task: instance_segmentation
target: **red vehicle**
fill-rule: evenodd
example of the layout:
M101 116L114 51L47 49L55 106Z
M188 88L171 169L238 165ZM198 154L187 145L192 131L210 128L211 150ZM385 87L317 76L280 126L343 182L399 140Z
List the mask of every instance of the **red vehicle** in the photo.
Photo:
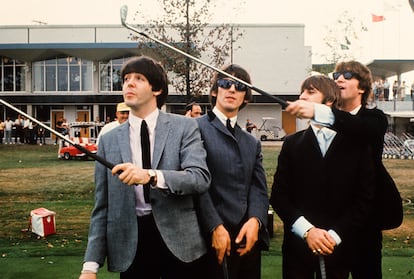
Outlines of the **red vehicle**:
M88 158L87 154L81 151L72 145L71 145L66 142L62 142L59 151L59 158L64 158L65 160L69 160L73 158L81 158L86 159ZM92 153L97 153L97 145L92 142L91 138L83 137L75 137L72 141L78 144L86 149ZM75 122L69 124L70 128L78 129L83 128L88 128L95 125L93 122ZM75 133L76 136L76 130Z

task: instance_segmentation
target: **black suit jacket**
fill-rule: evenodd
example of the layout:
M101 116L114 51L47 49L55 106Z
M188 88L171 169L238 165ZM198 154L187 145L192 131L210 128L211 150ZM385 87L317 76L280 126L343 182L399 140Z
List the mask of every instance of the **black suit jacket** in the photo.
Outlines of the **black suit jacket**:
M384 136L387 130L388 124L387 118L383 112L377 108L371 109L362 107L356 115L351 115L350 113L334 109L335 122L334 127L337 131L345 133L352 137L358 138L366 144L370 145L373 151L372 154L375 165L376 173L375 183L376 185L375 194L376 200L375 204L377 205L374 216L370 220L369 227L379 230L396 228L402 223L403 217L402 199L392 178L384 166L382 161L382 157L384 141Z
M331 265L346 265L351 258L350 252L355 234L362 229L373 209L374 191L374 170L370 148L359 143L358 139L349 136L345 137L340 132L336 135L323 158L311 126L306 130L298 132L286 138L281 150L278 160L278 164L274 179L270 201L271 204L284 223L284 232L283 251L284 261L297 262L299 269L302 264L311 266L318 263L303 239L291 231L293 223L302 215L316 227L328 230L332 229L341 237L342 242L335 250L334 254L325 258Z

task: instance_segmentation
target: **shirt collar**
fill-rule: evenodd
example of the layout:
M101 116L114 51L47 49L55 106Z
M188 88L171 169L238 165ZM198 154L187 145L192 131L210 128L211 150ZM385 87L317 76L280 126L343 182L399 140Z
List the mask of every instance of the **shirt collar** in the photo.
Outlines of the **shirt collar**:
M147 116L145 119L142 119L136 116L131 113L129 115L129 122L131 126L134 130L139 130L141 126L142 120L145 120L147 124L150 131L154 131L159 114L159 110L157 109L156 109L148 115Z
M224 126L226 126L226 122L228 118L228 117L223 114L217 107L214 107L212 111L213 111L217 118L222 122ZM237 120L237 115L231 118L230 119L231 126L234 128L236 124Z
M358 113L362 106L363 105L360 105L356 107L356 108L349 112L350 114L355 115Z

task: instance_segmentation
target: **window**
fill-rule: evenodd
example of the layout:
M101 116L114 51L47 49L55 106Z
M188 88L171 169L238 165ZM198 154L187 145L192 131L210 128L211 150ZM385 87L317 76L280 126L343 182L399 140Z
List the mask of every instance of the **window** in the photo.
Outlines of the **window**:
M26 66L23 62L6 57L1 57L0 66L0 91L16 92L17 91L26 91L25 85L26 79Z
M34 92L56 91L65 92L71 91L73 92L88 91L92 91L93 79L93 65L91 61L87 61L74 57L66 57L43 61L33 63Z
M124 62L129 58L122 58L120 59L115 59L108 62L100 62L99 68L100 70L100 91L107 91L111 92L116 91L122 91L122 86L121 69Z

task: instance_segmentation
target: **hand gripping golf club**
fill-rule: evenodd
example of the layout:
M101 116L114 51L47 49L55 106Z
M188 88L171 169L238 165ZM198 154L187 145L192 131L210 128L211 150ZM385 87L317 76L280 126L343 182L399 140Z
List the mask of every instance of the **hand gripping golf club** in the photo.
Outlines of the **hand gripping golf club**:
M276 101L278 103L283 107L287 107L288 105L286 101L276 96L270 94L250 84L245 81L240 79L209 64L183 51L160 40L145 33L140 31L134 27L126 23L126 19L128 11L128 7L125 5L121 7L120 12L121 21L122 25L128 29L160 44L174 51L179 53L184 56L209 68L236 81L243 84L253 90Z
M62 134L49 127L36 119L25 113L12 105L1 99L0 98L0 103L1 103L6 106L24 116L36 123L65 141L72 145L76 148L82 152L84 152L88 156L99 162L108 168L111 169L115 166L114 165L103 158L91 152L82 146L78 144L67 138Z

